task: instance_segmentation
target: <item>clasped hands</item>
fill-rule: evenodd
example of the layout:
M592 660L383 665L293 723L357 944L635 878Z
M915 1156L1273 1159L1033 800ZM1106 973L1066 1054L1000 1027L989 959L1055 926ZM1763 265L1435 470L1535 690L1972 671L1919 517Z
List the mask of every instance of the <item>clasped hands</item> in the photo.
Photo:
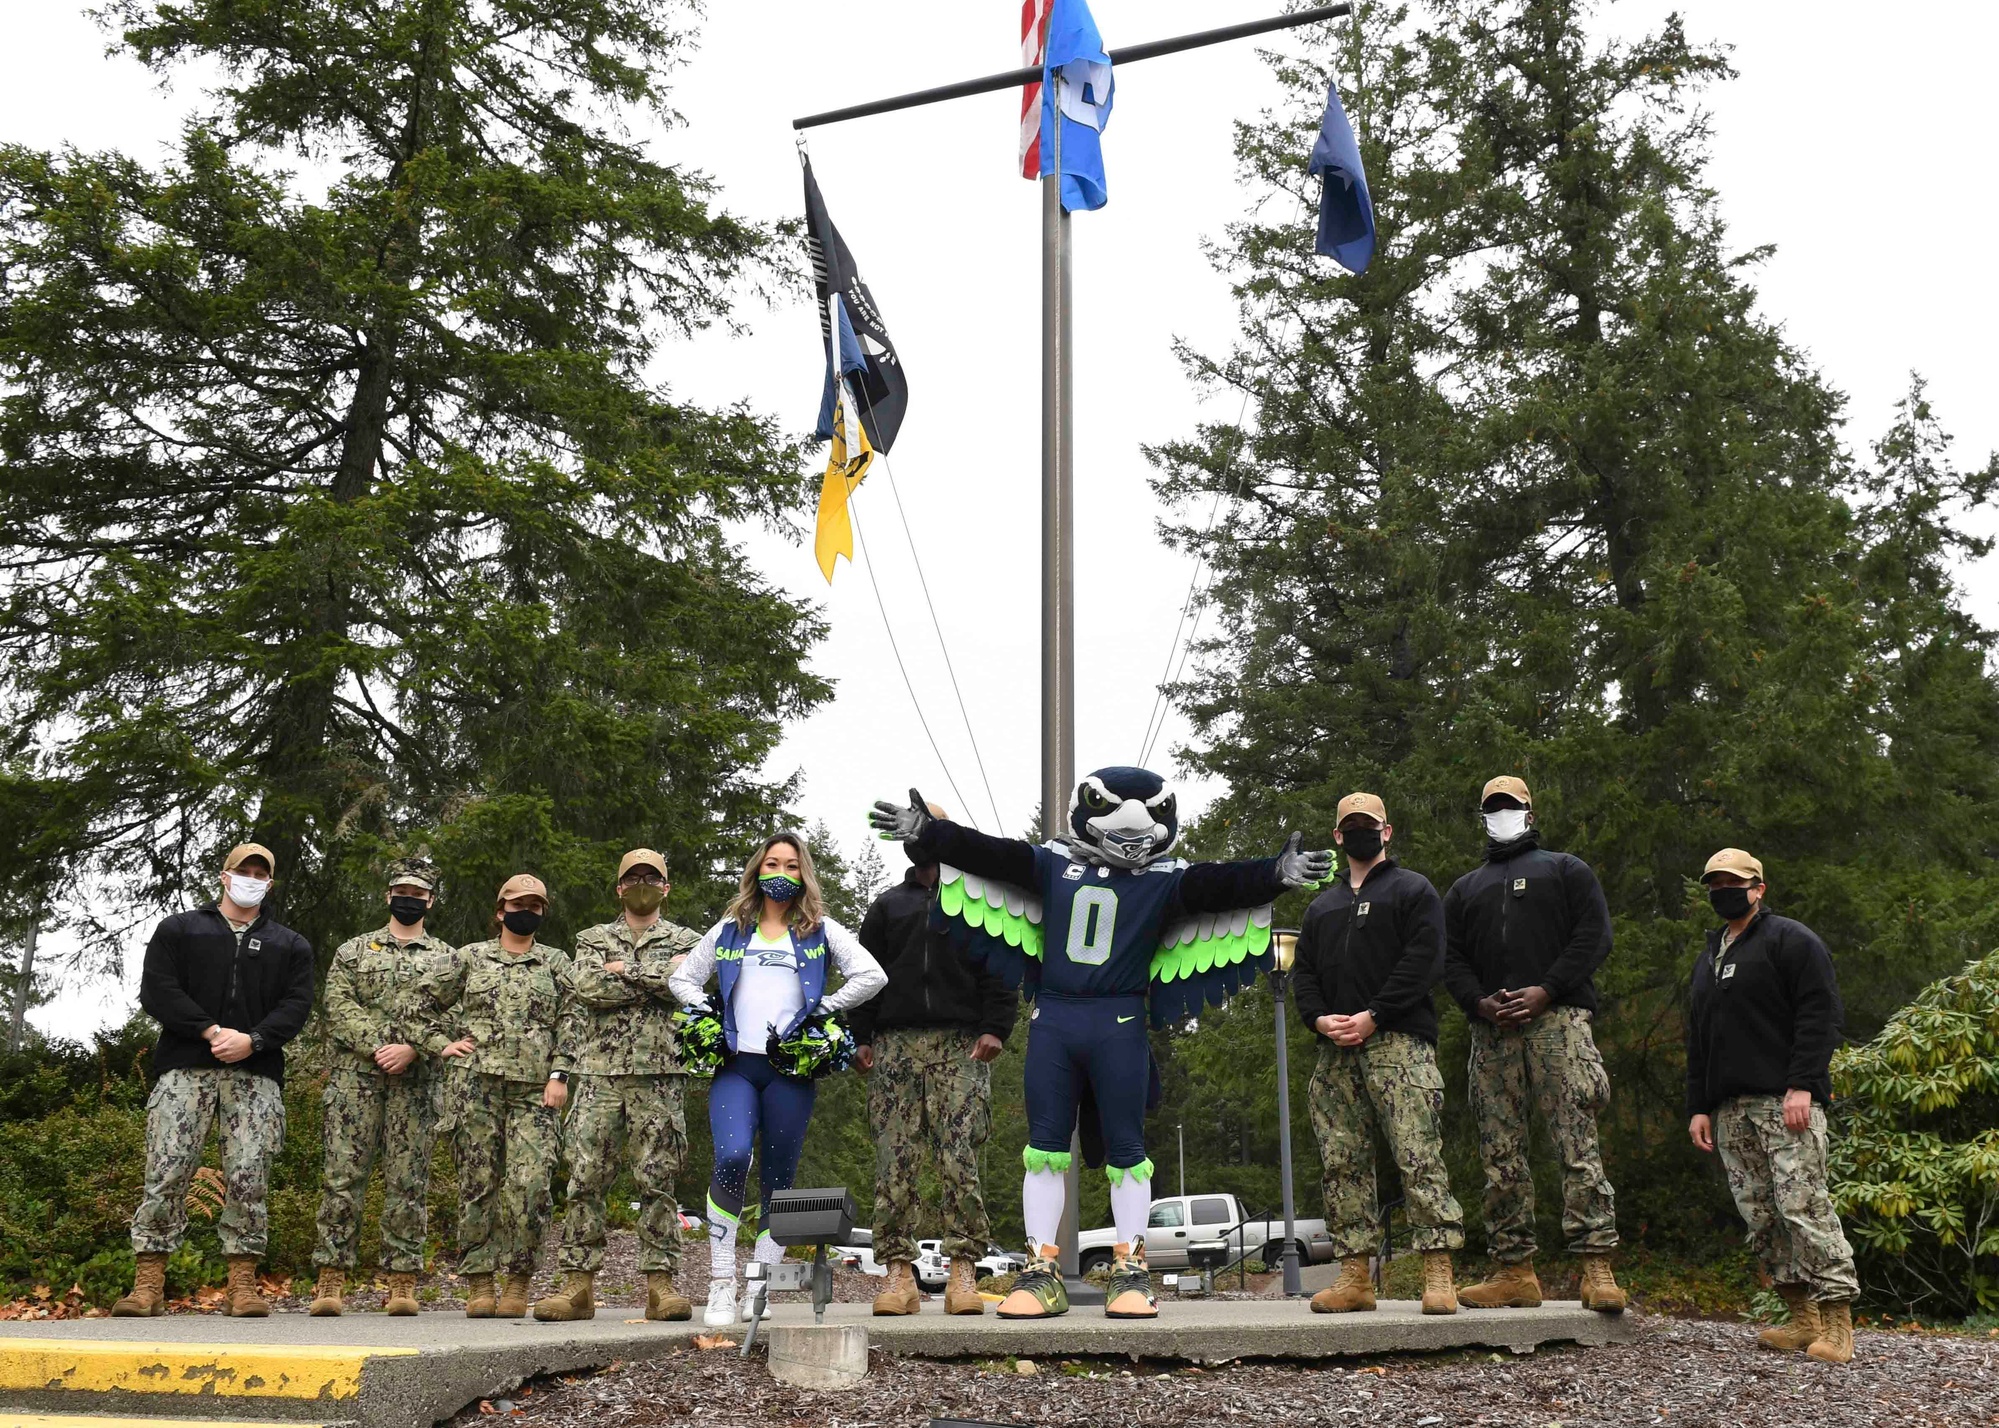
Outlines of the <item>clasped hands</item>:
M1354 1015L1323 1014L1314 1023L1315 1029L1339 1045L1348 1047L1359 1046L1378 1030L1372 1013L1366 1010Z
M1536 985L1517 990L1502 989L1478 1002L1477 1009L1481 1017L1502 1030L1512 1029L1526 1024L1545 1012L1552 1003L1552 997L1545 987Z
M216 1059L226 1064L232 1064L242 1061L252 1054L254 1049L251 1037L246 1033L218 1025L209 1026L203 1035Z

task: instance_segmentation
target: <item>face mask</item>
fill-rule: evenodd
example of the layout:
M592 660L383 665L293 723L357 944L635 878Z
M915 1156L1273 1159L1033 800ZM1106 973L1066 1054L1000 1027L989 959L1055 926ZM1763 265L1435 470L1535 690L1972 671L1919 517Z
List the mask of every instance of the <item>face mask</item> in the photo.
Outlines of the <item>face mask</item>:
M427 900L420 897L405 895L391 895L388 904L392 918L397 923L408 926L420 923L427 913L429 905Z
M1383 845L1382 829L1378 827L1354 827L1341 830L1341 846L1351 859L1362 862L1370 861L1381 852Z
M633 913L643 916L657 911L663 900L666 890L657 884L638 883L625 888L620 895L622 906Z
M543 913L527 910L512 910L504 912L502 922L508 931L524 936L529 935L536 931L544 919Z
M1708 893L1710 903L1716 913L1726 921L1732 921L1745 916L1751 909L1750 888L1738 886L1711 887Z
M264 899L272 885L271 880L232 873L226 876L229 898L240 907L253 908L259 905Z
M1513 841L1525 835L1528 830L1528 811L1524 809L1501 809L1482 815L1488 837L1494 842L1505 843Z
M783 874L773 874L760 877L758 885L764 897L772 901L781 903L790 901L799 895L803 886L802 881Z

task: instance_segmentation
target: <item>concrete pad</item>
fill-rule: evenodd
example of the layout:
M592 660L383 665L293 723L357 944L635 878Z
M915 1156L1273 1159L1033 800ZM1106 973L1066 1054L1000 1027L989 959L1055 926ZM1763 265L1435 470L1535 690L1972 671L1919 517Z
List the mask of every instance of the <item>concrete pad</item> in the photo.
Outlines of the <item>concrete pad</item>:
M796 1387L818 1390L840 1390L858 1386L868 1372L869 1332L865 1325L837 1324L781 1324L770 1327L766 1361L773 1378Z
M403 1318L361 1314L319 1319L298 1312L254 1320L181 1314L142 1321L105 1319L14 1324L0 1351L0 1414L104 1414L354 1423L359 1428L423 1428L479 1399L501 1397L527 1379L669 1354L706 1332L698 1322L655 1323L602 1307L596 1320L568 1323L468 1318L444 1310ZM916 1316L873 1318L868 1304L833 1304L825 1322L858 1329L885 1353L932 1358L1125 1357L1212 1363L1254 1358L1316 1359L1481 1347L1528 1351L1541 1343L1568 1342L1592 1346L1636 1337L1639 1327L1628 1318L1586 1312L1574 1301L1550 1301L1538 1309L1463 1311L1454 1316L1423 1316L1416 1301L1386 1301L1372 1314L1313 1315L1302 1300L1166 1301L1156 1321L1113 1321L1088 1308L1046 1321L1001 1321L995 1316L947 1316L935 1301ZM784 1296L760 1332L813 1324L810 1304L801 1296ZM223 1391L275 1373L314 1389L312 1396ZM43 1373L47 1366L86 1362L123 1369L88 1380ZM355 1393L337 1395L358 1363ZM163 1375L136 1372L148 1364L166 1364ZM723 1331L740 1342L747 1325Z

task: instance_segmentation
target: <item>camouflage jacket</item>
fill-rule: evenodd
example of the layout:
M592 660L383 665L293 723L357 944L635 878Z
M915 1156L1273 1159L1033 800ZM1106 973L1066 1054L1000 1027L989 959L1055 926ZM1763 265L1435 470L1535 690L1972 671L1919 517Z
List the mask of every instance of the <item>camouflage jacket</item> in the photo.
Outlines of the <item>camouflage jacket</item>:
M471 1054L448 1062L455 1069L522 1082L542 1083L553 1069L566 1069L555 1058L557 1033L568 998L569 956L556 948L537 942L525 954L510 955L495 938L436 957L417 985L426 1051L436 1054L453 1041L469 1036L476 1045Z
M337 950L325 981L322 1005L333 1065L355 1065L374 1072L373 1052L380 1046L399 1043L421 1046L423 1029L417 985L437 959L454 953L449 944L428 934L408 942L398 942L388 927L347 940Z
M589 928L579 935L569 975L569 998L558 1044L557 1063L579 1073L604 1075L681 1073L671 1018L677 1003L666 983L680 956L701 941L701 933L661 919L641 933L634 933L622 916L612 922ZM603 969L610 961L623 961L624 969L614 976Z

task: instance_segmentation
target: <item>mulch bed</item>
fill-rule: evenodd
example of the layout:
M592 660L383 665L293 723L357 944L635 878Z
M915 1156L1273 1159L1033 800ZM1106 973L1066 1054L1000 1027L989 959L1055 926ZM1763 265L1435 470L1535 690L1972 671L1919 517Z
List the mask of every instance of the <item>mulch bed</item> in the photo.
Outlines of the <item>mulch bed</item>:
M1266 1424L1394 1425L1398 1428L1571 1428L1679 1425L1683 1428L1871 1428L1885 1424L1918 1428L1999 1423L1999 1339L1861 1331L1854 1364L1839 1367L1756 1349L1749 1326L1647 1318L1637 1342L1596 1349L1550 1348L1529 1356L1485 1353L1395 1357L1323 1367L1289 1363L1254 1363L1204 1371L1176 1364L1046 1360L1024 1375L1013 1362L978 1364L895 1359L876 1352L867 1382L851 1393L806 1392L779 1385L765 1370L760 1351L746 1361L732 1348L682 1351L667 1358L531 1385L514 1398L485 1403L453 1420L454 1428L484 1428L492 1415L535 1421L549 1428L737 1428L921 1428L933 1417L1080 1428Z

